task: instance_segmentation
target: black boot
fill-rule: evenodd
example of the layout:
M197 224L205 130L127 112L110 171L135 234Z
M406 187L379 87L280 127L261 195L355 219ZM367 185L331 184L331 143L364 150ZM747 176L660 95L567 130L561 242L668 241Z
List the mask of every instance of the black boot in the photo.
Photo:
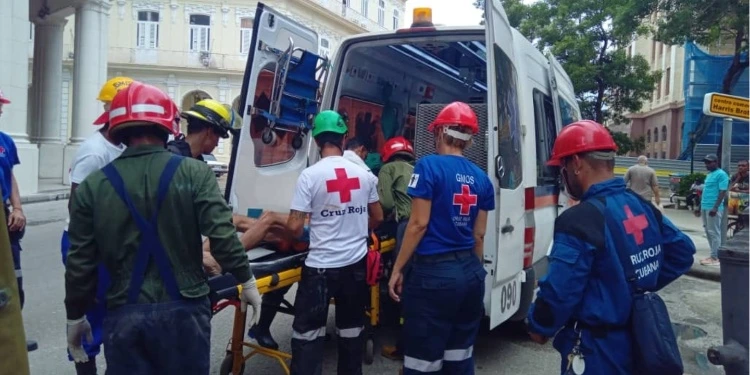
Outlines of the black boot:
M85 363L75 363L76 375L97 375L97 369L95 357L89 357L89 361Z
M260 318L258 323L249 329L248 334L250 337L255 339L260 346L278 351L278 345L271 335L270 328L276 314L276 310L271 308L266 308L261 310Z

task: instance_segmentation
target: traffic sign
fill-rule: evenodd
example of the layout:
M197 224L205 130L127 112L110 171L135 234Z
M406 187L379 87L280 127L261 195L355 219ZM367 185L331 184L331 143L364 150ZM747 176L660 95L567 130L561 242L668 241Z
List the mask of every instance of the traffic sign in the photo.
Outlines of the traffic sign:
M710 116L737 119L737 120L746 121L750 118L750 100L747 98L723 94L714 92L706 94L704 98L703 113Z

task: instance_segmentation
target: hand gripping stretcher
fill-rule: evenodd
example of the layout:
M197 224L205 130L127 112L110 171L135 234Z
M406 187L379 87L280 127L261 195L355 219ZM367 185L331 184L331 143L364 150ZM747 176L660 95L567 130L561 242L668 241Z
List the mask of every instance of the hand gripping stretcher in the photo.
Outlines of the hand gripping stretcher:
M291 354L277 350L269 349L253 343L245 341L246 322L247 312L241 312L239 298L241 287L231 273L209 278L210 296L214 315L230 306L235 307L232 334L226 350L226 355L221 364L219 374L224 375L232 374L239 375L244 372L245 362L257 354L276 359L287 375L291 373L286 361L291 359ZM387 301L389 272L395 259L391 256L395 247L394 236L373 234L369 240L368 256L379 254L383 256L373 270L368 269L368 279L370 286L370 300L365 313L368 318L366 333L365 363L370 364L374 361L374 329L381 324L381 293ZM248 252L249 263L256 280L260 295L295 284L300 280L302 268L308 252L285 253L272 251L265 248L256 248ZM294 307L288 301L284 301L276 311L294 316ZM247 354L243 351L246 346L252 350ZM371 270L375 276L371 277Z

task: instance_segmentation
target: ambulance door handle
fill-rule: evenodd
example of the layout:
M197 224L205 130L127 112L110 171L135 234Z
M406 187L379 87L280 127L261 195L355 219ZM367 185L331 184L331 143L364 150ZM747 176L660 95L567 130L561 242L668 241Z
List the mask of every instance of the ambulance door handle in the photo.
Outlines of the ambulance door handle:
M505 234L510 233L514 231L514 226L510 224L507 224L501 227L501 234Z

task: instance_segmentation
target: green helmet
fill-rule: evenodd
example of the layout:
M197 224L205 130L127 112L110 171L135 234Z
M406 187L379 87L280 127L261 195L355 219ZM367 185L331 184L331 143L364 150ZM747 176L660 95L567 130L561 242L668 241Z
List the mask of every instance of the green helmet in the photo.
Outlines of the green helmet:
M316 137L322 133L330 132L343 135L348 132L348 128L341 115L335 111L331 110L326 110L319 113L314 119L312 132L312 136Z

